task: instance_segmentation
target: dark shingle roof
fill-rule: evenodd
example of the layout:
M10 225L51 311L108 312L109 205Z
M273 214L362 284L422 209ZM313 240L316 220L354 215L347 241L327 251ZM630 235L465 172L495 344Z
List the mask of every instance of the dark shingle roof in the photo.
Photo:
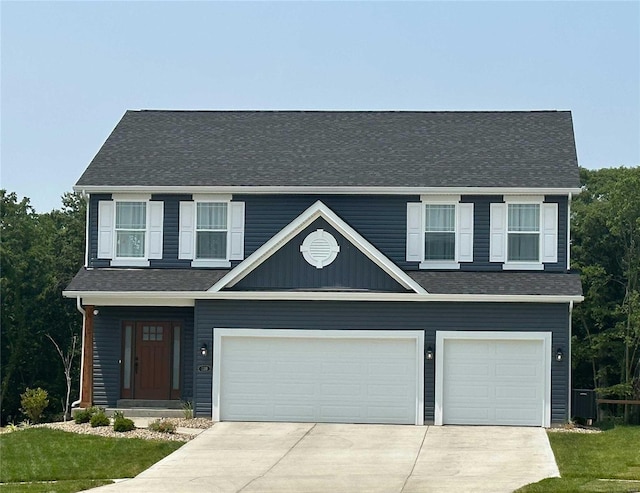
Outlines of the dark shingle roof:
M146 291L150 292L167 291L205 291L226 274L229 270L189 269L120 269L112 268L90 269L81 268L67 287L66 291L124 292L128 291L141 292Z
M362 186L373 187L524 187L573 188L580 187L571 113L567 111L466 112L310 111L127 111L78 181L76 186L279 186L332 187Z
M580 277L576 274L533 272L457 272L413 271L407 273L431 294L478 294L501 295L536 295L581 296L582 292ZM65 291L94 292L119 292L206 291L229 271L224 269L207 270L202 269L87 269L82 268L68 286Z
M548 295L581 296L583 291L579 274L550 273L542 272L468 272L462 271L454 272L420 271L418 272L408 272L410 276L431 294L481 294L504 295Z

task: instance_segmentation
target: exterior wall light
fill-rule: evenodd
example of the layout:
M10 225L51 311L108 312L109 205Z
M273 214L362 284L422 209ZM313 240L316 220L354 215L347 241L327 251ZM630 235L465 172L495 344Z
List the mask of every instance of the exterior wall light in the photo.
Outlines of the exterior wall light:
M564 356L563 352L561 348L558 348L555 354L555 360L559 362L563 361Z
M434 351L431 345L426 349L425 354L426 361L427 360L433 360L434 356Z
M202 343L201 347L200 348L200 353L202 357L206 357L208 353L208 348L206 343Z

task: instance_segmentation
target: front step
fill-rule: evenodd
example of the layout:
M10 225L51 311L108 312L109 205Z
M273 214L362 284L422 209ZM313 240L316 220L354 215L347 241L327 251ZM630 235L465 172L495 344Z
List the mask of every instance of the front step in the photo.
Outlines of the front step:
M116 405L117 408L148 408L181 409L183 408L183 402L179 400L161 400L139 399L118 399Z
M122 412L125 417L141 417L164 418L184 418L184 411L180 409L176 409L155 407L150 408L140 407L122 407L118 406L117 408L106 408L105 412L108 416L112 417L115 411Z

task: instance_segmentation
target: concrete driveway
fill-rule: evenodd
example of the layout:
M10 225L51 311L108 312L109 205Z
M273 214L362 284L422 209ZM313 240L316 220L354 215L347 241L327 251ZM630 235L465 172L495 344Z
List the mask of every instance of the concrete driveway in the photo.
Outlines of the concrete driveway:
M243 492L319 492L403 492L510 492L526 484L559 474L545 431L541 428L372 425L285 423L242 423L222 422L215 425L135 478L91 490L96 493L121 492Z

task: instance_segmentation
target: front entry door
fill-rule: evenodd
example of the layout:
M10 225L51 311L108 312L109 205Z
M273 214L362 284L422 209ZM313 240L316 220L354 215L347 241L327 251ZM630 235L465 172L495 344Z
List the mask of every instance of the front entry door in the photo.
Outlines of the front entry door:
M134 399L171 399L171 358L172 336L170 323L147 322L135 323L134 386Z

